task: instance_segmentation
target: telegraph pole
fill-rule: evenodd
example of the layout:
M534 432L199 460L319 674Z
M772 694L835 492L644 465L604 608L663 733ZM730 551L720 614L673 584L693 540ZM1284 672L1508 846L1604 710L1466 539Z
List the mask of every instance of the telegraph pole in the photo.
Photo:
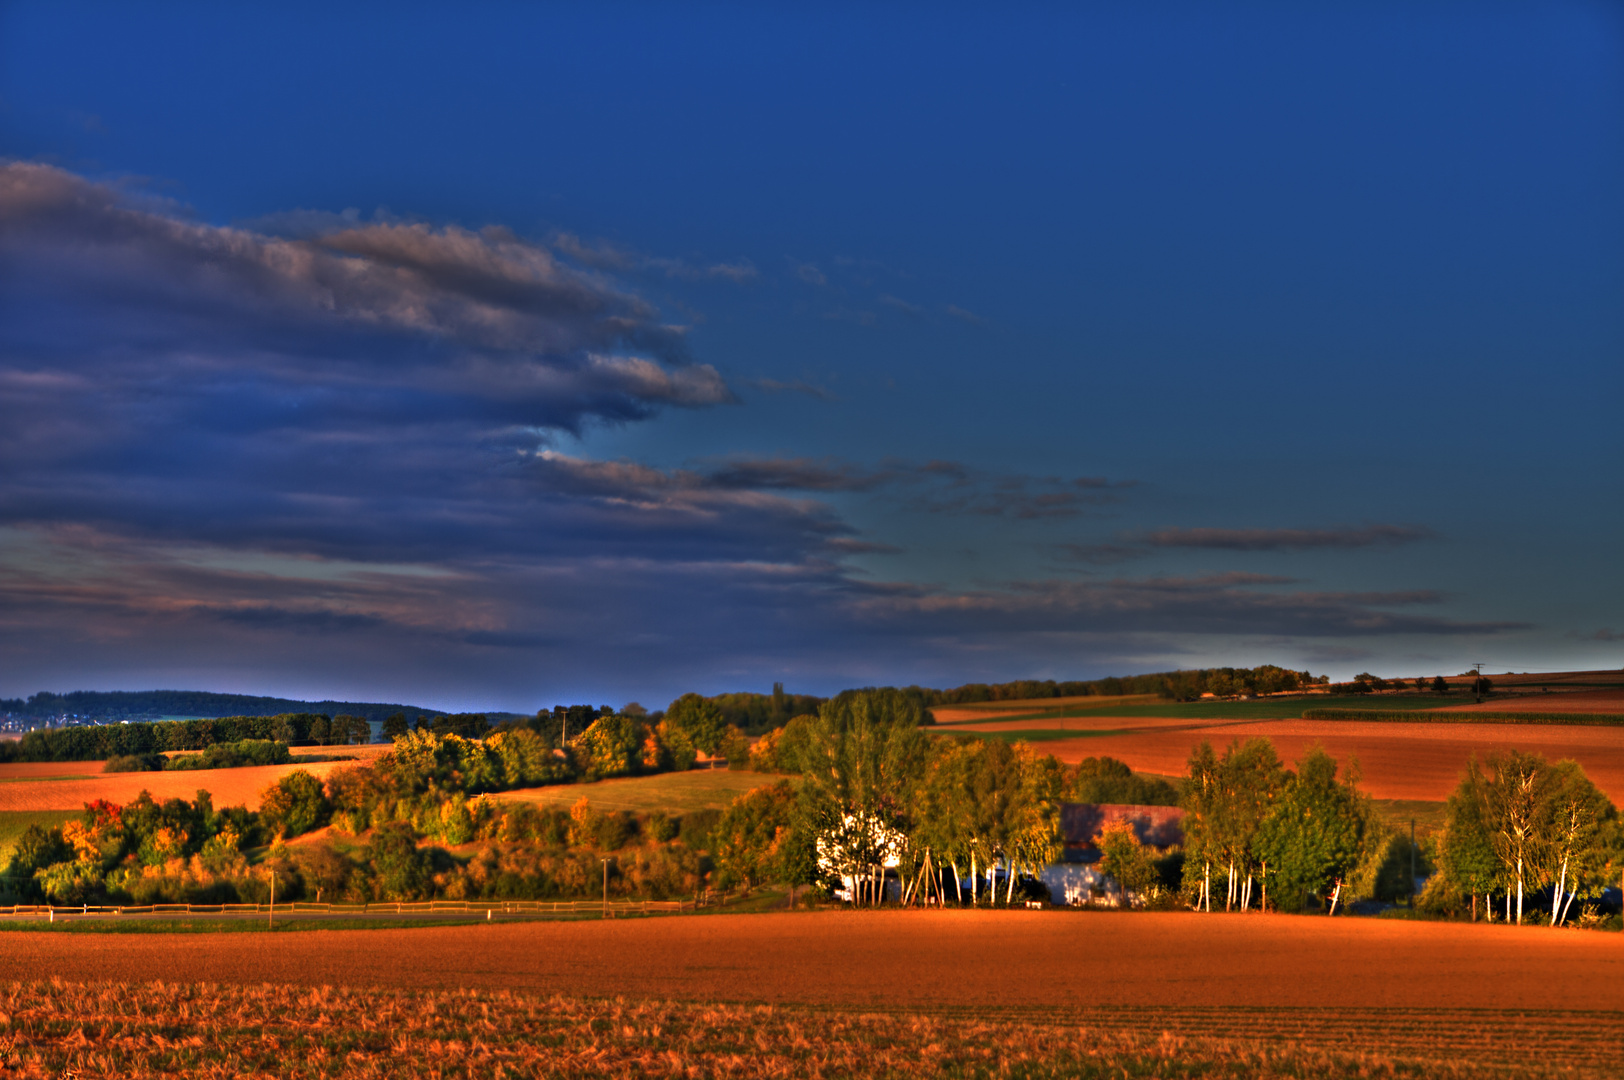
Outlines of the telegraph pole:
M611 858L606 857L600 859L603 865L603 897L602 918L608 918L609 914L607 892L607 869Z
M1476 702L1481 703L1482 699L1482 672L1483 662L1477 662L1474 666L1474 694Z

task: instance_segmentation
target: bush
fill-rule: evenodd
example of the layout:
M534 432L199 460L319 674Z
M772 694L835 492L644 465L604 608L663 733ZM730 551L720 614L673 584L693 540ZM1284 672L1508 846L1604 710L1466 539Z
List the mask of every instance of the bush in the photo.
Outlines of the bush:
M300 769L290 773L266 789L261 798L260 816L265 828L282 837L296 836L318 827L326 822L330 809L321 781L306 770Z
M115 756L107 760L102 770L106 773L119 773L163 771L167 766L167 758L161 754L153 753L151 754L135 754Z
M174 771L214 769L283 764L289 763L292 759L286 744L278 741L261 739L245 739L232 743L212 745L199 753L185 754L169 759L164 768Z
M686 846L697 849L709 847L711 835L722 818L722 811L715 809L704 809L686 814L680 819L678 836Z

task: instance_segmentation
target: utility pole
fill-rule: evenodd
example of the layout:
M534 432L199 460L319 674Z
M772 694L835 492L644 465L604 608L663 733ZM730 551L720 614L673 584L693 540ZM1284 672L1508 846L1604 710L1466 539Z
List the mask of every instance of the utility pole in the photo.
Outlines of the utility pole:
M271 870L270 877L270 900L268 920L268 929L274 929L274 902L276 879L276 873Z
M1474 694L1476 702L1481 703L1482 699L1482 672L1483 662L1477 662L1474 666Z
M608 918L609 914L607 892L607 871L610 858L606 857L599 860L603 863L603 899L602 918Z

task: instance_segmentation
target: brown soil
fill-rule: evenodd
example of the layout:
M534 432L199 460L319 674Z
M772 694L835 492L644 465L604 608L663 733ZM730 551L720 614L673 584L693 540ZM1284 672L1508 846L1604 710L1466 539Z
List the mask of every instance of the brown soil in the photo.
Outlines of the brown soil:
M192 982L488 989L681 1000L917 1008L1160 1006L1578 1009L1624 1014L1624 999L1598 990L1624 981L1624 935L1541 928L1280 916L1039 912L827 912L277 934L120 935L6 932L0 939L0 978Z
M261 791L286 774L302 768L321 778L334 769L356 762L323 762L319 763L245 767L229 769L101 774L85 779L21 779L11 782L0 782L0 811L78 810L91 800L102 799L122 805L132 801L143 789L148 791L159 802L169 798L193 799L198 789L210 790L216 808L240 804L257 809ZM100 770L99 762L80 762L77 775ZM15 764L0 766L4 771L20 767Z
M1161 700L1157 694L1108 696L1090 695L1033 699L1015 699L993 702L982 702L932 707L929 711L933 714L938 723L953 723L970 720L990 718L1025 712L1051 711L1073 706L1106 708L1115 705L1152 703Z
M1624 690L1617 689L1589 690L1526 695L1510 698L1490 698L1484 702L1448 706L1438 711L1449 712L1499 712L1624 714Z
M1481 758L1499 748L1515 748L1544 755L1548 760L1575 759L1614 803L1624 803L1624 728L1547 725L1376 723L1292 720L1253 721L1178 730L1145 729L1128 733L1042 742L1035 745L1069 764L1100 754L1118 758L1136 770L1166 775L1183 775L1191 749L1204 740L1220 751L1232 740L1266 735L1286 762L1298 760L1317 742L1342 762L1357 756L1362 772L1362 788L1376 798L1440 801L1449 796L1473 752Z

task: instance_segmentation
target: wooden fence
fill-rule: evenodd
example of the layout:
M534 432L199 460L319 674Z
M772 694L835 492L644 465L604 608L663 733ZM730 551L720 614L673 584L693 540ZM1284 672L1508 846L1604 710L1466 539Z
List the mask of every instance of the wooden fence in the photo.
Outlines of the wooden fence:
M507 915L642 914L691 912L703 908L720 906L745 894L740 891L729 893L709 893L693 898L663 901L645 900L577 900L551 901L499 900L396 902L346 904L303 902L280 904L240 904L66 905L24 905L0 906L0 917L11 916L53 918L57 916L212 915L317 915L438 914Z

